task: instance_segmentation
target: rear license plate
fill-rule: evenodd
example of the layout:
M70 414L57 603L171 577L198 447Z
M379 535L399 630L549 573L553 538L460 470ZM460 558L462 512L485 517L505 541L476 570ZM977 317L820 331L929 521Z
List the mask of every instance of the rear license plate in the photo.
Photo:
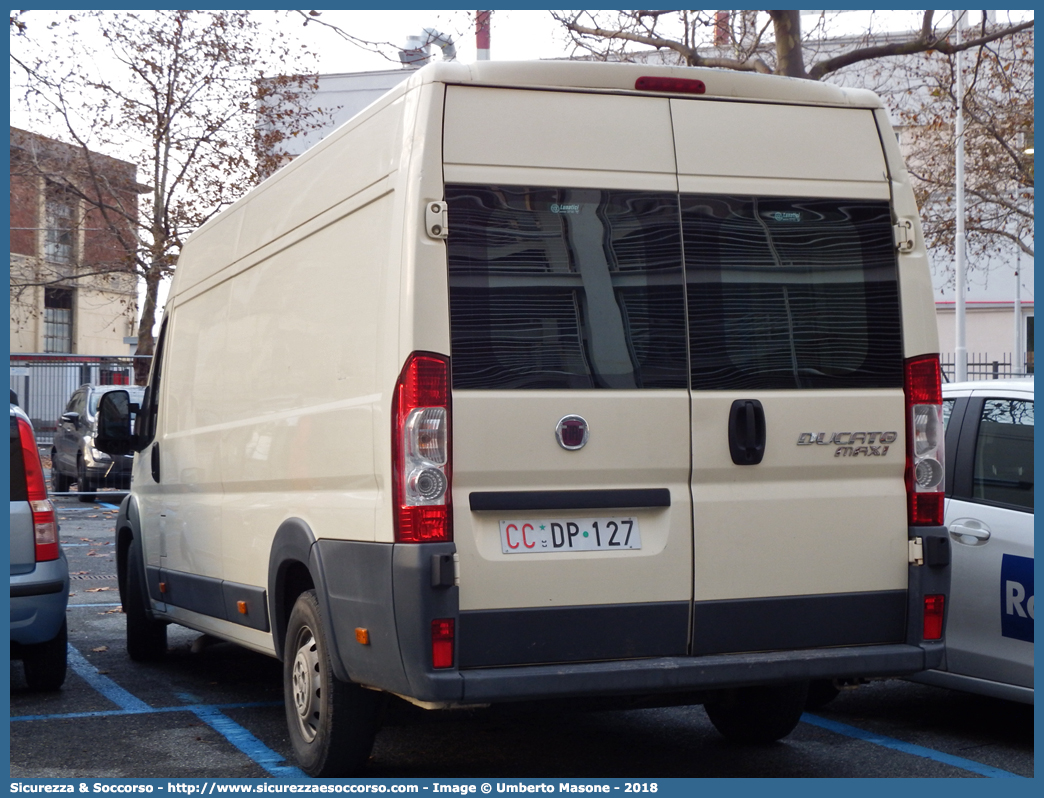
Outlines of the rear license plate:
M502 551L506 554L549 552L634 550L642 548L638 520L633 517L604 517L567 520L542 519L536 520L503 520L499 522Z

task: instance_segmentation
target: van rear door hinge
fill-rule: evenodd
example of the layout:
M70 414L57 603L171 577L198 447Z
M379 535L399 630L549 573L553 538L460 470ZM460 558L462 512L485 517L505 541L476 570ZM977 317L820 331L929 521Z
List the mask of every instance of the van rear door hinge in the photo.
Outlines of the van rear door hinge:
M915 538L908 540L908 554L909 552L908 563L915 565L924 565L923 544L923 540L920 536Z
M440 240L446 239L448 235L447 214L447 206L445 202L437 200L425 202L425 227L427 235L432 238Z
M913 250L914 242L914 238L913 225L911 221L906 219L900 219L893 227L894 242L897 250L901 253L907 253Z

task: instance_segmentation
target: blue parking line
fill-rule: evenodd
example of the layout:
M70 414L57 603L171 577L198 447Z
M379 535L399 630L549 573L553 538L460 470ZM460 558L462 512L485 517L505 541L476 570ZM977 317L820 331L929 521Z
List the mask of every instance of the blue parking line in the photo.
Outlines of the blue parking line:
M295 766L287 764L284 757L273 751L246 729L214 707L201 704L192 704L196 699L188 694L179 694L178 698L190 702L188 709L204 722L271 775L277 778L307 778L306 774Z
M81 655L73 645L68 644L68 662L70 667L82 678L96 690L121 709L134 712L147 712L153 710L150 706L133 695L102 674Z
M138 714L156 714L180 712L193 712L195 708L186 706L177 705L162 707L151 707L146 710L105 710L70 713L39 715L25 715L13 716L9 718L10 722L78 719L89 718L122 716ZM259 708L283 706L283 701L269 701L267 702L245 702L225 704L207 705L214 710Z
M73 645L68 644L68 665L92 687L117 706L120 710L113 712L76 713L65 716L22 716L11 720L27 720L56 719L60 717L92 717L133 714L145 714L180 711L191 712L272 776L279 778L306 778L306 774L296 767L286 764L286 759L270 749L250 732L222 713L220 707L200 704L191 694L178 694L178 698L187 702L189 706L153 708L133 695L101 673L83 657Z
M1015 774L977 762L892 738L804 712L802 722L839 734L868 742L887 748L936 761L991 778L1024 778Z

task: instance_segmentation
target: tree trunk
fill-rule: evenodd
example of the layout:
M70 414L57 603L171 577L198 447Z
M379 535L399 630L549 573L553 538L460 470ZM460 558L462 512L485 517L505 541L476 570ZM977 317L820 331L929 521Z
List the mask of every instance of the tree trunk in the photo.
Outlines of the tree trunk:
M141 315L137 331L138 339L135 354L139 356L153 356L155 351L155 342L153 331L156 322L158 291L161 272L158 264L154 263L145 275L145 292L142 304ZM144 386L147 382L151 361L141 358L135 361L135 384Z
M801 39L800 10L775 10L768 12L773 22L775 36L777 56L777 65L776 74L805 79L809 77L806 71L803 59L803 51Z

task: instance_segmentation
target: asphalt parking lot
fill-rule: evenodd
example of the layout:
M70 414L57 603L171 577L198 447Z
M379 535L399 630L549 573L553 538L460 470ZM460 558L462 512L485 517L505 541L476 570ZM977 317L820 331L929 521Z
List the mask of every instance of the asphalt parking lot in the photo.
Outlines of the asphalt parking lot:
M1033 708L894 680L874 683L843 694L825 709L810 714L784 742L755 748L728 745L717 735L700 706L591 712L553 705L516 706L443 713L426 712L397 701L391 704L365 775L375 778L536 777L929 777L984 778L1033 777ZM114 545L115 502L81 503L71 496L56 499L72 579L69 609L70 669L64 688L56 694L33 694L25 685L20 663L11 662L11 778L304 778L292 762L282 706L281 667L278 661L176 626L170 626L168 660L149 666L130 662L123 648L124 622L116 586Z

